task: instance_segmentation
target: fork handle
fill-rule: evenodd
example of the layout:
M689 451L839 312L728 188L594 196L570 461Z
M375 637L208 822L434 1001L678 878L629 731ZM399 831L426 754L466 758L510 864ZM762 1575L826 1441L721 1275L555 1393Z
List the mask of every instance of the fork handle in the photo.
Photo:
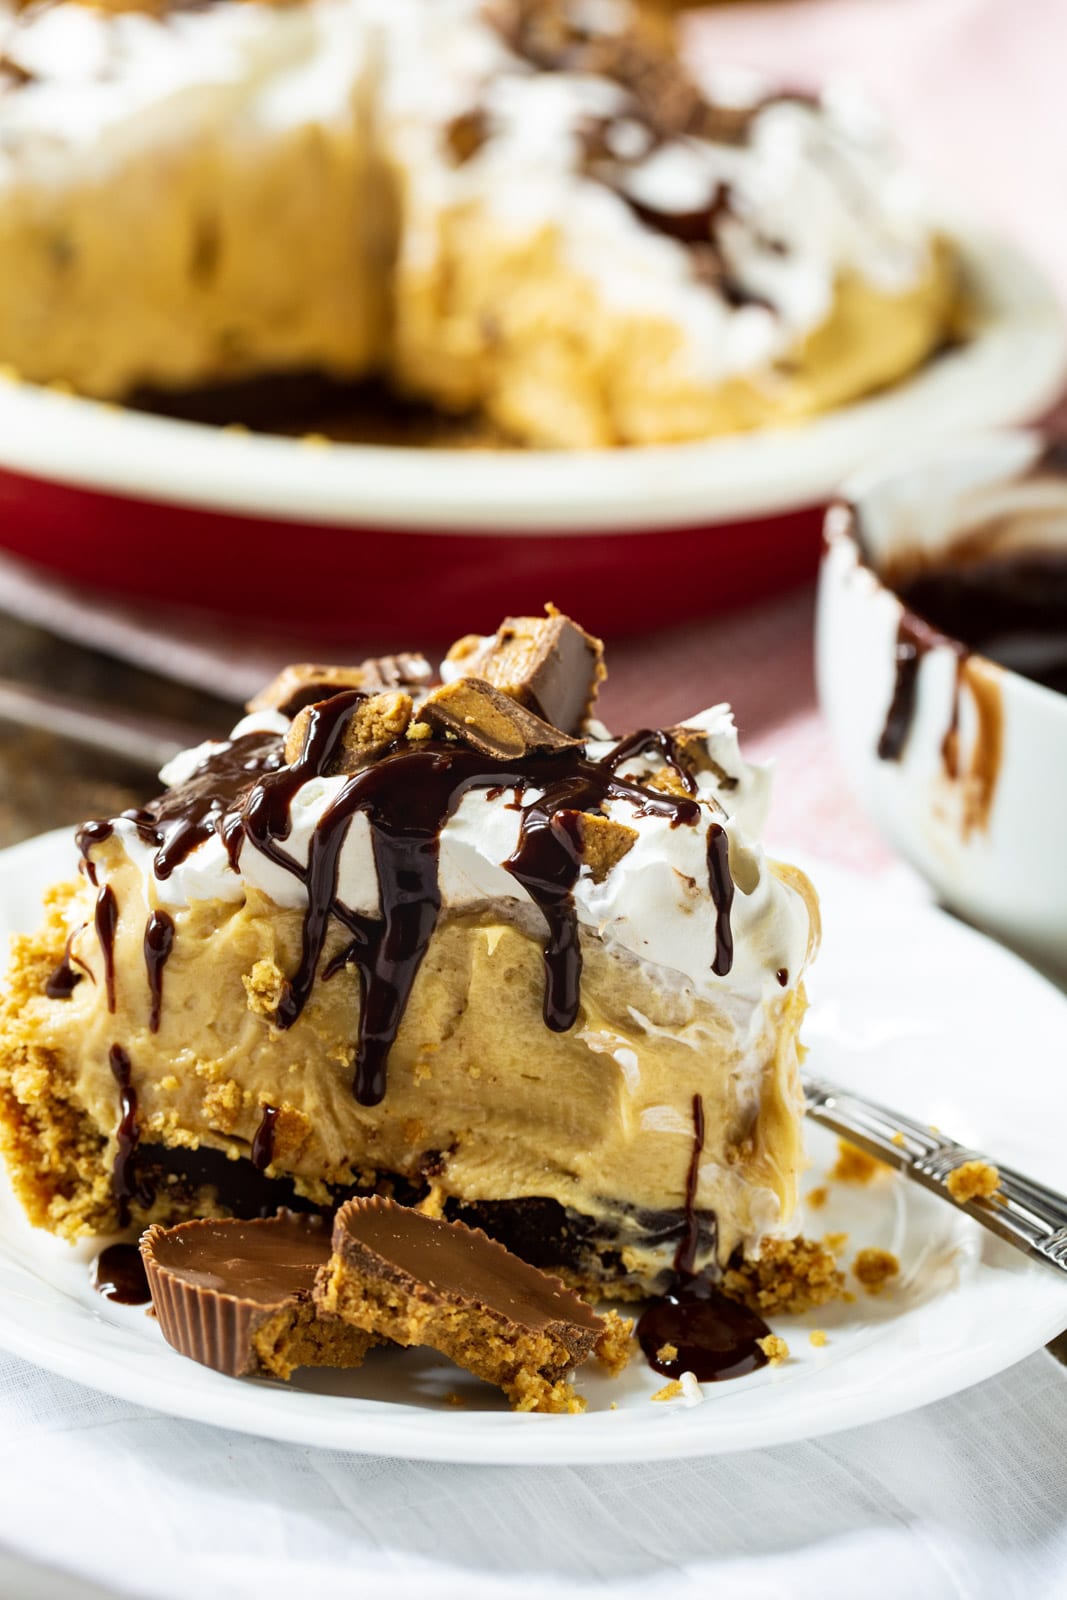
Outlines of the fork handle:
M821 1079L804 1074L803 1083L807 1114L814 1120L929 1189L1020 1250L1067 1274L1067 1197L986 1156L943 1136L939 1131ZM992 1199L955 1200L946 1184L950 1173L969 1160L995 1165L1000 1177L1000 1187Z

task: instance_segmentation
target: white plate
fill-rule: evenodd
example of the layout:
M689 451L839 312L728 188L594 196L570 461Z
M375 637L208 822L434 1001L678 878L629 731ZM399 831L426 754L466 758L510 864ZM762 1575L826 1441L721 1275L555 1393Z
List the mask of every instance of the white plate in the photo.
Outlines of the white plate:
M526 534L700 526L818 504L833 494L842 478L877 456L970 429L1029 421L1057 398L1067 373L1067 336L1061 311L1047 283L1013 247L979 230L952 226L980 322L973 339L883 393L799 425L683 445L595 452L440 451L346 445L314 450L296 440L229 433L217 428L147 416L17 383L0 382L0 467L59 483L181 505L322 524Z
M430 1353L377 1354L356 1374L305 1375L290 1385L227 1379L174 1354L142 1310L112 1306L90 1290L90 1247L72 1248L28 1228L8 1194L0 1203L0 1346L65 1376L173 1415L293 1442L390 1456L492 1463L597 1463L712 1454L809 1438L899 1413L961 1390L1026 1356L1067 1327L1067 1278L1027 1261L948 1206L889 1174L869 1189L835 1185L829 1205L810 1218L810 1232L848 1230L848 1260L860 1246L879 1244L900 1256L902 1279L893 1292L776 1323L793 1352L785 1366L705 1388L703 1405L650 1402L662 1380L637 1360L621 1380L580 1373L576 1384L590 1404L582 1417L512 1415L496 1394ZM813 1070L913 1111L1055 1185L1065 1182L1062 1131L1067 1122L1067 1001L1017 959L934 909L890 897L882 887L820 868L827 941L812 982L812 1009L807 1027ZM0 915L4 932L34 924L40 890L73 864L69 835L58 832L0 854ZM834 1155L832 1140L811 1129L812 1188ZM825 1348L812 1348L807 1333L818 1326L829 1333Z

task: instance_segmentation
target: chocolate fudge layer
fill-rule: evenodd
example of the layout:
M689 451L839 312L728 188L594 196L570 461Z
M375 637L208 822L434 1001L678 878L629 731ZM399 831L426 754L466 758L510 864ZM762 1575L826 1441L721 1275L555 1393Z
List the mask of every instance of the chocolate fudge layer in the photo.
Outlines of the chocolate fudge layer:
M320 1218L280 1213L276 1218L247 1221L190 1221L169 1229L153 1226L140 1244L155 1310L165 1339L181 1354L233 1377L271 1375L287 1379L298 1366L357 1367L376 1339L369 1333L318 1313L311 1296L315 1278L331 1256L330 1227Z
M477 1376L501 1388L516 1409L555 1412L577 1411L581 1405L565 1381L566 1374L586 1360L608 1332L608 1324L562 1283L533 1268L481 1232L377 1198L350 1201L339 1210L333 1228L333 1255L316 1288L316 1304L367 1334L389 1339L400 1345L431 1346Z

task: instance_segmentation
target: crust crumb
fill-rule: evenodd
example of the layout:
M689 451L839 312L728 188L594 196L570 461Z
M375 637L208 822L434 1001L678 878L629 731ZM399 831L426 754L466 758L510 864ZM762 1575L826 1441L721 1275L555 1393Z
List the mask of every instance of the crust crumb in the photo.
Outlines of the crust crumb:
M891 1170L887 1165L842 1138L838 1143L838 1156L834 1165L827 1174L828 1178L835 1181L864 1185Z
M281 970L273 961L262 959L254 964L250 973L244 976L242 980L246 992L248 1008L252 1013L274 1020L285 989L285 977Z
M790 1352L786 1341L776 1334L770 1334L756 1341L767 1358L770 1365L775 1366L781 1365L789 1358Z
M656 1359L664 1362L678 1360L678 1349L674 1344L669 1342L662 1345L656 1352Z
M605 1324L604 1330L598 1337L594 1353L599 1364L613 1377L619 1376L627 1366L634 1352L632 1335L634 1324L632 1318L624 1318L614 1311L607 1311L602 1318Z
M852 1270L869 1295L879 1295L891 1279L899 1273L900 1267L898 1258L890 1252L879 1248L865 1248L858 1252Z
M680 1398L683 1393L683 1386L679 1380L673 1379L668 1382L651 1396L653 1401L662 1402Z
M822 1243L799 1238L791 1240L766 1239L762 1242L758 1259L726 1272L723 1283L724 1292L763 1314L778 1312L799 1313L839 1298L843 1290L844 1276L838 1269L833 1253Z
M946 1186L953 1199L962 1202L978 1199L991 1199L1000 1191L1000 1174L995 1165L979 1160L971 1160L965 1162L947 1175Z
M807 1195L805 1203L809 1208L815 1210L822 1209L827 1203L830 1193L828 1186L821 1186L814 1189Z
M813 1329L809 1335L809 1343L816 1348L821 1348L827 1346L828 1340L826 1331L822 1329Z

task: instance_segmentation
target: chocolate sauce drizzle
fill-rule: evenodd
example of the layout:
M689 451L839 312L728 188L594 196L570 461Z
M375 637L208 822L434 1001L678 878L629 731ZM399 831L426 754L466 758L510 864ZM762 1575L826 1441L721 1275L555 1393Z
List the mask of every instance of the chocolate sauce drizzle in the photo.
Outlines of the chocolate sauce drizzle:
M209 758L188 781L151 802L147 807L122 813L125 818L133 822L144 841L155 847L154 872L156 877L165 881L193 849L216 834L222 839L235 871L242 839L238 802L263 775L279 768L284 760L279 737L252 732L237 739Z
M150 1032L158 1032L161 1015L163 984L163 972L173 946L175 927L172 917L165 911L153 909L147 920L144 937L144 953L151 1001L150 1018Z
M676 1290L649 1305L638 1321L637 1336L643 1352L652 1368L671 1379L691 1371L699 1382L716 1381L742 1376L767 1364L767 1358L757 1341L768 1336L771 1330L759 1315L725 1296L694 1270L700 1233L696 1208L700 1163L705 1141L705 1116L702 1096L692 1096L693 1140L686 1180L684 1204L684 1230L674 1257L674 1269L680 1281ZM675 1355L661 1356L664 1347L674 1347Z
M84 929L85 924L69 933L66 943L63 958L46 981L44 992L50 999L69 999L77 985L86 977L93 978L92 971L82 959L72 954L73 941ZM81 967L82 971L74 970Z
M719 977L728 975L733 965L733 943L731 916L734 894L734 885L729 864L729 838L721 824L713 821L709 826L707 852L710 891L716 910L716 951L711 970Z
M620 740L612 752L603 759L613 772L628 761L641 756L651 749L657 750L667 768L675 774L688 794L693 795L697 793L696 779L684 760L678 740L668 729L642 729Z
M44 992L49 999L64 1000L71 998L74 990L84 977L84 973L75 970L67 953L46 981Z
M111 885L106 885L98 891L94 916L95 927L103 958L108 1013L115 1013L115 984L114 942L118 916L117 901Z
M275 1127L280 1109L268 1104L263 1107L261 1119L252 1143L251 1160L257 1171L263 1171L272 1163L274 1151Z
M924 658L936 646L947 645L961 652L963 648L940 634L912 612L905 608L899 620L895 656L895 674L892 696L877 747L879 760L900 761L906 749L916 711L919 669Z
M574 1025L579 1009L582 958L573 893L581 867L580 816L616 799L628 801L640 815L665 817L672 826L695 825L703 814L698 800L651 789L617 775L626 748L596 762L573 749L511 760L493 758L458 744L427 742L415 748L405 744L346 780L314 829L305 867L281 848L291 829L291 802L303 783L330 770L338 758L348 717L364 692L347 689L312 708L300 758L285 767L279 738L252 734L209 758L189 782L128 817L156 847L156 870L164 878L199 842L217 832L236 864L244 840L303 883L307 892L300 960L285 984L274 1021L287 1029L301 1016L316 982L331 921L340 922L350 940L325 966L324 979L353 966L359 975L362 996L353 1087L359 1104L376 1105L385 1095L387 1058L440 913L439 848L441 831L467 791L514 788L518 799L531 785L542 793L524 805L517 849L503 865L525 889L546 920L544 1017L550 1030L562 1032ZM378 915L353 912L338 897L339 862L349 826L358 813L369 825L379 887ZM708 858L717 913L715 973L728 973L732 956L729 920L732 892L725 836L715 823ZM105 836L99 828L82 834L93 842ZM650 732L643 747L660 739Z
M92 1282L94 1289L115 1303L134 1306L150 1303L151 1296L146 1273L138 1248L135 1244L119 1243L107 1247L100 1253L94 1264Z
M129 1055L123 1047L116 1043L109 1048L109 1066L120 1092L121 1117L116 1132L116 1151L112 1174L112 1191L117 1206L120 1228L126 1227L130 1219L130 1201L135 1200L146 1209L151 1205L153 1196L141 1186L135 1172L135 1156L140 1137L137 1113L138 1106L137 1095L132 1083L132 1067Z
M114 831L114 822L108 819L100 819L87 822L76 831L75 840L81 855L80 868L85 874L92 885L96 888L98 881L95 863L91 859L90 853L94 846L104 842L111 837Z

